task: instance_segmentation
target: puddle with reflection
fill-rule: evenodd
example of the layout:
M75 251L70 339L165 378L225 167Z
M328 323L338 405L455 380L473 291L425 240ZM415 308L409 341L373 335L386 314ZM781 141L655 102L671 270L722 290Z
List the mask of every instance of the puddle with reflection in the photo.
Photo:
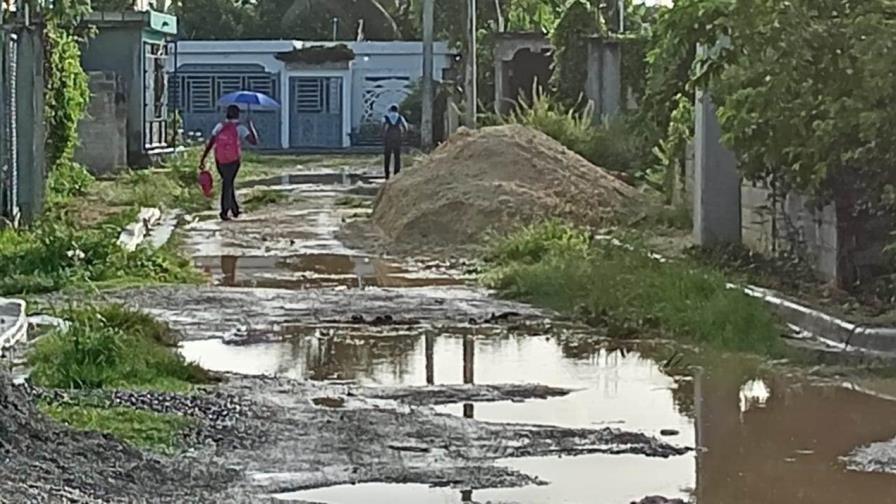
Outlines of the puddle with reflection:
M323 172L321 173L308 173L286 174L262 178L249 179L239 185L242 187L249 188L263 186L311 185L341 185L368 184L383 178L364 174L343 172Z
M656 435L668 428L679 432L667 439L677 444L703 447L694 454L661 461L629 456L590 455L581 457L516 459L500 462L552 483L544 487L474 490L471 499L476 502L559 503L626 503L649 494L686 496L691 488L700 504L756 504L896 502L896 475L847 472L840 458L859 446L896 437L896 402L845 387L805 383L774 375L758 377L751 366L728 361L707 368L692 380L674 380L663 373L654 361L635 352L589 351L555 337L504 337L408 336L337 341L313 339L232 348L216 340L185 343L184 355L212 369L300 377L349 379L372 385L409 385L473 383L538 383L582 389L565 397L523 402L461 404L439 407L442 411L489 421L540 423L580 427L612 425ZM428 502L463 502L460 490L434 489L418 485L369 484L334 487L282 495L278 497L329 503L369 502L385 499L394 504Z
M521 488L483 489L474 490L436 487L418 484L365 483L354 485L344 485L280 494L274 499L283 502L295 501L334 504L443 504L481 503L556 504L628 504L647 495L660 495L686 498L690 494L679 487L683 481L692 481L695 469L693 457L681 457L673 466L666 460L628 455L590 455L578 457L556 458L524 458L500 460L496 463L530 474L535 474L552 484L541 486L530 486Z
M247 287L299 289L340 286L356 288L367 287L385 287L389 288L458 285L463 284L464 280L454 275L411 271L379 258L337 254L302 254L293 256L200 256L193 258L197 267L213 277L219 285L234 287Z
M659 435L662 429L673 429L681 433L668 440L679 445L693 446L693 422L676 407L677 382L662 372L654 361L635 352L585 351L574 345L565 345L559 337L509 336L480 337L418 335L398 337L354 338L348 341L302 338L284 342L235 347L214 339L184 343L183 354L212 370L281 375L298 378L354 380L366 385L391 385L540 383L579 389L566 397L535 401L465 404L437 408L443 411L476 419L582 427L612 426ZM500 461L505 464L552 482L548 486L517 489L475 491L475 498L512 498L520 502L578 502L580 498L594 493L588 474L617 474L603 494L621 499L640 498L645 490L681 496L681 489L693 486L695 458L691 455L662 460L633 457L590 455L570 458L535 458ZM405 503L438 502L443 495L447 502L460 502L459 492L416 485L371 484L322 489L285 497L325 502L383 502Z

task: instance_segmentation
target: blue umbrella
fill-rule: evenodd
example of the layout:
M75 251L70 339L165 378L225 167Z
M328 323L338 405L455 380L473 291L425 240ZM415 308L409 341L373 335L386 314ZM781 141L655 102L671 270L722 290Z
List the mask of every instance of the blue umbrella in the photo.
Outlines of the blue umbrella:
M223 95L216 104L220 107L226 107L231 105L235 105L243 109L251 111L253 109L261 111L268 110L279 110L280 104L272 98L262 93L247 91L239 91Z

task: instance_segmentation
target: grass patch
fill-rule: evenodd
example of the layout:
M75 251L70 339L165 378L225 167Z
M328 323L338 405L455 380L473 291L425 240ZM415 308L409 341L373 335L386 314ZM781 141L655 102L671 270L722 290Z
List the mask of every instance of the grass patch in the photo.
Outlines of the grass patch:
M136 281L140 283L194 283L201 277L190 261L181 256L173 243L156 251L148 247L139 247L135 252L127 252L118 245L117 238L128 211L93 227L81 228L70 221L49 219L42 221L32 228L23 230L5 229L0 231L0 295L18 295L46 292L104 282Z
M183 208L189 210L210 208L210 202L202 196L195 182L198 152L193 151L175 160L164 170L126 172L113 180L96 181L77 165L66 167L50 176L47 213L31 228L19 230L9 229L0 230L0 295L25 295L100 284L157 283L190 283L198 281L201 277L190 261L183 257L175 244L169 244L158 250L142 247L132 253L124 250L116 243L121 229L134 220L141 207Z
M41 402L38 407L42 412L59 422L80 430L99 432L107 434L140 448L168 454L175 452L180 446L181 433L193 424L191 420L183 416L150 412L120 407L106 408L70 403L60 404Z
M663 263L650 258L646 250L637 247L633 250L601 240L594 242L586 231L551 222L524 228L503 238L494 239L486 259L490 267L482 280L507 296L582 317L590 323L607 328L611 336L630 337L658 334L684 342L711 346L720 349L775 354L782 350L781 328L771 313L762 303L726 286L725 278L715 271L701 267L691 260L672 261Z
M335 206L345 208L350 208L355 209L366 208L370 206L370 200L363 198L355 196L341 196L335 200Z
M278 190L265 190L256 188L251 190L247 196L242 200L241 204L247 211L255 211L268 206L279 204L286 202L289 198L288 194L284 191Z
M150 319L146 314L116 305L98 307L90 306L71 307L60 311L57 316L70 322L68 330L56 330L39 340L28 355L29 364L33 366L32 377L35 384L48 388L81 389L126 388L164 390L188 390L192 384L208 383L210 379L206 371L195 364L186 362L182 356L169 346L173 337L169 328Z

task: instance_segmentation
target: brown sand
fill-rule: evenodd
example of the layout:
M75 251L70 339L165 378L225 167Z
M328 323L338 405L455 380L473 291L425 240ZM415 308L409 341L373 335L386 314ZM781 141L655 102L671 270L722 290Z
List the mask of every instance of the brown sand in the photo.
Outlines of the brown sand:
M585 226L602 226L612 217L626 214L640 196L639 192L540 132L520 125L506 125L474 131L462 131L424 160L387 183L378 196L374 208L373 221L388 239L401 244L438 245L469 245L478 241L488 232L505 232L516 226L549 218L558 218Z

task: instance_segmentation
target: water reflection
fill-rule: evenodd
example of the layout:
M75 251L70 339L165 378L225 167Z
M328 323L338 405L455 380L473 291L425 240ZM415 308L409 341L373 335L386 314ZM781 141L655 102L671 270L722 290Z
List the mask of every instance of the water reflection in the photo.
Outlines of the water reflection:
M247 366L256 366L251 370L298 377L351 379L373 385L420 385L474 383L537 383L581 389L563 398L516 403L468 403L438 408L446 412L487 421L538 423L579 427L614 426L658 435L663 428L681 431L667 440L682 445L701 446L696 455L665 460L600 455L559 459L508 460L499 462L551 482L550 486L515 489L453 490L444 502L499 501L527 503L560 502L625 502L651 494L678 496L691 487L699 504L793 504L896 503L896 476L847 472L839 459L855 447L896 437L896 402L853 389L808 383L769 373L758 375L755 363L732 358L708 363L690 380L674 379L664 374L655 362L634 351L621 352L548 337L457 337L432 334L420 336L341 340L310 338L291 342L231 348L218 342L187 343L184 353L211 368L247 372ZM406 488L390 495L416 495L394 503L428 502L428 493L417 494ZM323 502L355 502L338 498L352 489L334 489ZM370 487L388 496L390 485ZM589 498L599 486L602 498Z
M781 377L772 376L763 382L756 382L746 369L728 365L724 367L711 367L697 377L697 442L706 449L698 452L697 502L710 504L799 503L825 504L896 502L896 476L847 472L838 459L859 445L893 438L896 433L896 403L844 388L789 382Z

